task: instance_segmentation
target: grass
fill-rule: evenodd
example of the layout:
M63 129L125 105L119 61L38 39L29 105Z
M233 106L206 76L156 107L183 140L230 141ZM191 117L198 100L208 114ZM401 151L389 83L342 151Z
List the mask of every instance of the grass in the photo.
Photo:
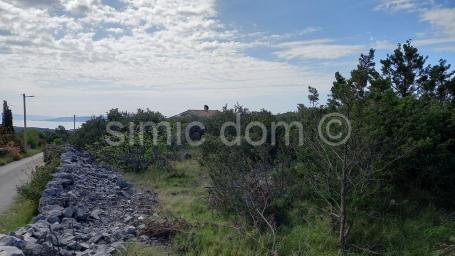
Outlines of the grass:
M445 245L454 247L452 253L446 255L455 255L455 222L449 219L446 213L441 212L431 207L422 208L418 209L409 205L408 211L415 209L415 213L407 213L405 218L402 216L388 216L381 222L376 223L369 221L364 217L359 217L353 235L356 240L357 244L368 244L383 248L385 256L390 256L439 255L437 251Z
M186 160L172 163L172 171L151 168L143 173L127 173L126 177L138 186L147 189L157 192L160 202L160 215L183 219L192 226L188 231L177 234L167 252L171 255L257 255L258 252L263 251L268 238L264 239L252 229L245 228L241 220L220 214L209 207L207 201L208 192L206 188L209 184L209 179L206 173L196 160ZM148 248L135 245L128 248L123 255L141 255L140 252Z
M0 166L2 166L14 161L15 161L14 157L9 154L5 154L7 155L0 156Z
M19 227L21 227L29 223L36 213L35 204L32 200L28 200L20 197L18 197L6 212L0 215L0 233L6 233L11 232L15 230Z
M209 179L205 170L194 160L187 160L172 163L173 167L171 171L151 168L144 173L127 173L127 178L140 187L157 192L160 200L160 215L182 218L193 226L189 231L180 233L173 239L172 244L165 254L141 254L141 252L149 250L153 252L154 248L135 244L129 246L124 255L257 255L270 255L271 237L269 233L261 233L244 225L243 221L233 216L226 216L210 208L207 202ZM407 206L409 213L383 216L383 221L374 221L362 216L356 216L355 223L350 242L361 248L371 248L376 251L381 252L386 256L412 256L443 255L438 253L439 249L450 248L455 248L455 222L449 219L446 214L429 207L412 210L412 206ZM320 216L305 216L306 222L302 218L301 213L297 212L292 222L282 226L277 231L277 255L298 255L317 256L322 255L333 256L338 255L336 234L331 231L328 219ZM363 255L373 255L359 249L352 248L346 255L358 256ZM304 204L300 207L304 210L312 206Z
M228 216L210 208L207 201L208 193L206 187L210 185L207 171L195 160L172 162L172 168L166 169L149 168L145 173L125 173L125 177L141 188L156 191L160 201L158 212L160 216L182 219L192 226L188 230L178 233L168 246L148 246L131 241L119 255L156 255L271 255L271 235L266 232L260 232L244 224L243 220L235 216ZM409 205L403 208L407 211L399 214L383 216L383 221L373 221L367 216L356 216L350 241L357 246L381 252L385 256L400 256L455 255L455 221L446 214L431 207L417 208ZM336 234L330 231L329 221L316 213L310 214L312 206L308 203L302 203L292 215L290 223L282 226L277 230L276 255L338 256ZM20 195L7 212L0 217L0 233L6 233L28 223L35 214L40 194L58 163L53 162L34 173L31 181L19 189ZM372 255L353 248L347 255L357 256L362 255ZM452 252L442 254L451 247Z
M32 172L30 180L26 183L18 188L19 197L19 201L21 199L29 200L35 203L35 209L37 209L42 192L45 188L48 182L52 179L52 175L55 171L59 164L58 158L56 158L51 161L47 163L43 166L39 166Z
M126 247L126 249L116 254L116 255L133 256L165 256L169 255L169 253L168 249L162 246L145 246L137 242L130 242Z
M210 185L207 171L195 160L172 162L172 168L166 169L149 168L145 173L125 173L125 177L141 188L156 191L160 201L158 212L160 216L182 219L190 224L190 228L177 234L168 246L150 246L131 241L125 249L117 255L130 256L150 255L154 256L169 255L271 255L271 233L258 231L245 225L244 221L236 216L229 216L212 209L207 202L208 193L206 187ZM406 206L406 213L383 216L383 221L373 221L367 216L356 216L350 242L361 248L368 248L380 252L385 256L400 256L455 255L455 222L449 218L447 214L430 207L418 208ZM336 236L330 229L329 221L315 211L312 215L312 206L308 203L302 203L292 215L288 224L282 226L277 230L276 255L334 256L338 255ZM6 233L28 223L35 214L40 194L58 163L54 162L39 169L34 173L31 181L19 189L19 196L8 211L0 217L0 233ZM352 249L346 256L372 255L358 249ZM452 252L442 254L452 247Z

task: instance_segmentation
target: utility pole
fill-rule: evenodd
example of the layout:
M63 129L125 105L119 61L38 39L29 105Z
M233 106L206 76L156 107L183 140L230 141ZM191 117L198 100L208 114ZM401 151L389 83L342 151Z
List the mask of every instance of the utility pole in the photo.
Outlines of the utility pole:
M73 115L73 130L75 133L76 127L76 115Z
M28 96L24 93L22 94L23 98L23 105L24 121L23 139L24 140L23 144L24 148L24 152L28 151L27 150L26 130L27 126L26 121L26 98L29 97L35 97L33 96Z

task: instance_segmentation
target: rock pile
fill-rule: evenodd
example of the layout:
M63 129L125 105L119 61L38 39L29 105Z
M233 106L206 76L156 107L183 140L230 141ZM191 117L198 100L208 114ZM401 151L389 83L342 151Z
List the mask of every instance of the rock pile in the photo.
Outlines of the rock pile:
M140 236L140 230L146 228L142 221L153 213L152 208L156 203L156 196L150 192L140 193L134 191L131 185L118 174L108 167L99 165L91 159L89 155L79 152L73 148L69 148L61 155L60 166L42 194L39 206L39 215L34 218L31 224L17 230L8 235L0 235L0 256L39 255L85 255L110 255L123 246L125 241L132 238L148 239L148 237Z

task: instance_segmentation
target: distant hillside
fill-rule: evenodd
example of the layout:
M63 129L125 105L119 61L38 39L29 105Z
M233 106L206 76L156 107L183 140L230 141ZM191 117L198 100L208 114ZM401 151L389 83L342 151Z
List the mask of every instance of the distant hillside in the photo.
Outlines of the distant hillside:
M27 115L27 120L34 121L42 121L53 118L54 117L42 115ZM23 115L17 114L13 114L13 120L23 120Z
M57 122L73 122L73 118L72 116L68 117L56 117L41 115L27 115L27 120L30 121L38 121ZM85 122L93 118L90 116L76 116L76 122ZM23 120L23 115L15 114L13 114L13 120L17 122ZM0 124L1 122L1 114L3 113L0 113Z
M57 122L73 122L73 117L59 117L57 118L52 118L44 120L42 121ZM93 118L89 116L76 116L76 122L85 122Z

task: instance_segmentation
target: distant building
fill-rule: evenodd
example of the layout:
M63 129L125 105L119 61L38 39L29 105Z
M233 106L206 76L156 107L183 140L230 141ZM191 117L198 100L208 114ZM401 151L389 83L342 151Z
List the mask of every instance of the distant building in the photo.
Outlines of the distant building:
M211 118L220 113L220 111L216 110L209 110L209 106L208 105L204 105L204 109L202 110L187 110L177 115L171 117L174 118L190 118L194 117L199 118Z

